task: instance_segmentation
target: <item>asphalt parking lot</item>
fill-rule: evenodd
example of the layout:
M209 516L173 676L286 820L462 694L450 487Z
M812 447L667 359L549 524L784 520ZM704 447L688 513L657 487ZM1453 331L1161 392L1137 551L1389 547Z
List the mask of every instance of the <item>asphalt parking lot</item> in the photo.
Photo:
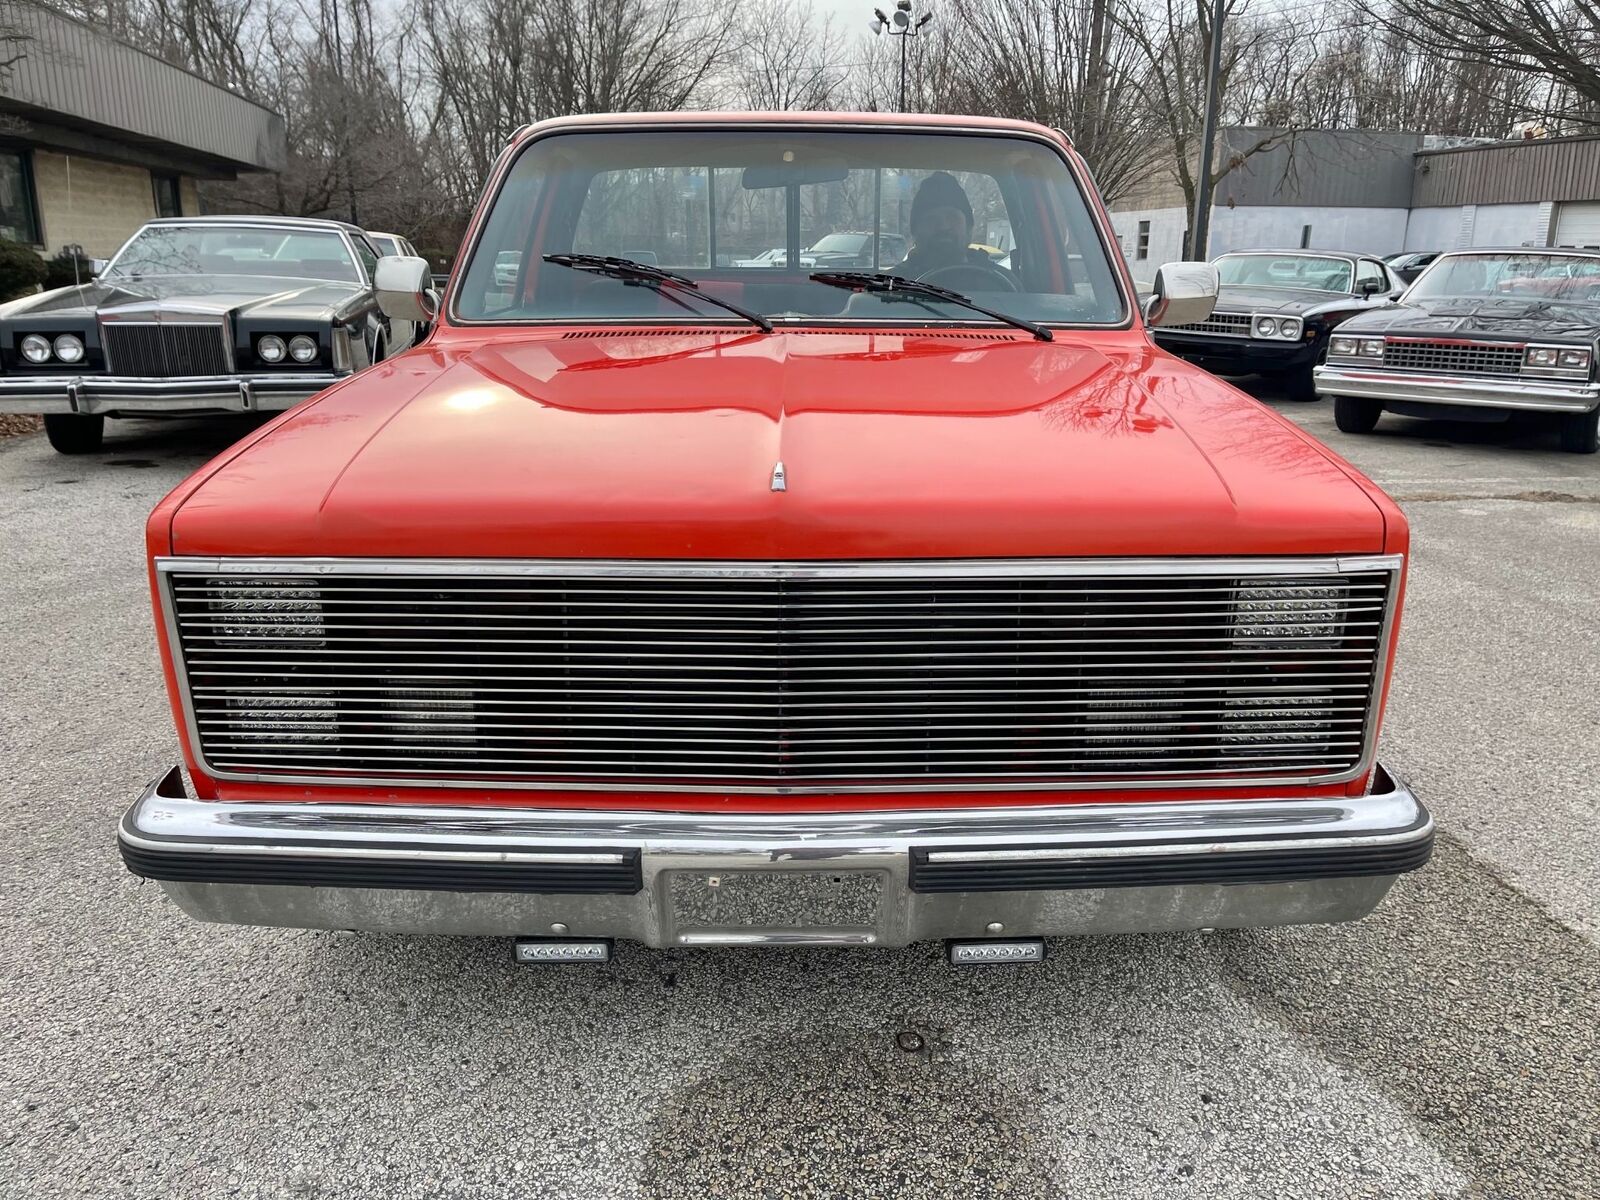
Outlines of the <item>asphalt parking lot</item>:
M1600 458L1560 454L1551 429L1385 419L1369 438L1338 434L1327 402L1298 405L1256 392L1388 486L1414 521L1412 583L1383 752L1432 806L1442 832L1434 864L1403 881L1372 919L1344 927L1056 941L1042 968L952 971L936 946L877 952L624 949L610 968L518 969L505 942L259 930L196 925L121 867L112 840L119 813L178 753L154 652L144 575L142 520L157 497L243 430L230 423L113 424L104 454L61 458L38 435L0 442L0 599L11 640L0 674L0 801L4 814L0 1197L52 1197L763 1197L1600 1197Z

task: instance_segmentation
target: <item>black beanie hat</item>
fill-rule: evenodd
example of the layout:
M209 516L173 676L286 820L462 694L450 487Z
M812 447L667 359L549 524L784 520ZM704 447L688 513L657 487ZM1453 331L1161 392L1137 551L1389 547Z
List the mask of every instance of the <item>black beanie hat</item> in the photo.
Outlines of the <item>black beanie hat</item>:
M924 210L940 207L949 207L957 209L964 213L969 223L973 221L973 213L969 199L955 177L947 172L940 171L930 175L919 185L912 202L910 221L914 226Z

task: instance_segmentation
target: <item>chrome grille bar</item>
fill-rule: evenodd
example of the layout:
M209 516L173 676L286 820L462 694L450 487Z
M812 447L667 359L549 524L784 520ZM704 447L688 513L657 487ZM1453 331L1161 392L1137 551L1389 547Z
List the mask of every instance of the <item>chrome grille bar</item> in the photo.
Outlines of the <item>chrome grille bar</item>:
M1374 708L1387 654L1399 559L1368 557L1306 560L1056 560L798 564L165 559L158 561L169 638L182 676L191 739L206 769L221 778L398 784L730 792L908 791L1214 785L1231 780L1328 782L1356 777L1370 761Z
M105 320L100 325L110 371L129 376L165 378L230 374L233 369L227 327L222 321L171 322Z
M1391 338L1385 340L1382 366L1391 369L1515 377L1521 373L1525 349L1522 343Z
M1208 333L1247 338L1251 335L1252 315L1248 313L1214 312L1206 320L1169 327L1174 331L1179 332Z

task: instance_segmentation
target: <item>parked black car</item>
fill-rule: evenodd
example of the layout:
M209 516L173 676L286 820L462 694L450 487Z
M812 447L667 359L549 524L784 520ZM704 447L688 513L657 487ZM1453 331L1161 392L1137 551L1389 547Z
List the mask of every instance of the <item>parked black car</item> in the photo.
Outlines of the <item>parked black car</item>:
M1396 275L1407 284L1414 282L1424 269L1440 255L1441 251L1409 251L1386 257L1385 262Z
M290 408L350 373L410 346L416 332L408 322L393 322L379 311L372 283L379 253L363 229L335 221L272 217L200 217L156 220L143 225L93 281L0 304L0 412L43 412L49 441L60 453L90 453L102 444L105 418L272 411Z
M1600 251L1520 248L1453 252L1441 255L1409 289L1402 304L1358 316L1340 327L1331 340L1326 364L1315 371L1318 392L1334 397L1337 426L1349 434L1369 432L1384 411L1417 416L1469 416L1501 418L1518 409L1559 414L1563 449L1592 454L1600 447L1600 390L1595 367L1600 351Z
M1229 253L1215 260L1221 286L1215 310L1204 322L1155 329L1154 338L1160 347L1220 375L1260 374L1279 381L1293 399L1316 399L1312 370L1323 359L1330 331L1343 321L1374 306L1388 304L1405 286L1378 257L1340 252L1285 250Z

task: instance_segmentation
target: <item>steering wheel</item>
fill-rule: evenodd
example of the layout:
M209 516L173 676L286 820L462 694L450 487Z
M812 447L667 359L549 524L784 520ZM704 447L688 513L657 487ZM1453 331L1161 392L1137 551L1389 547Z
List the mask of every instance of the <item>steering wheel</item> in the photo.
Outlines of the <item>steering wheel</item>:
M1020 290L1010 275L993 265L973 263L959 263L931 269L916 277L917 281L926 282L961 292L980 291L1002 291L1015 293Z

